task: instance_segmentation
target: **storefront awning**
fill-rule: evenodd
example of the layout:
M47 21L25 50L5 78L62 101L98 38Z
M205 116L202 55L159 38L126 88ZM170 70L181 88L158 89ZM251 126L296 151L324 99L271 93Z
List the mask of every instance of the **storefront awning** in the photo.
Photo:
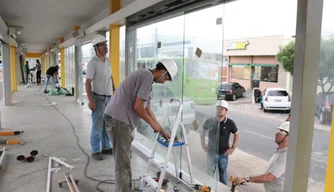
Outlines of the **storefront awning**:
M236 63L228 63L229 66L252 66L250 64Z
M258 66L271 67L275 67L279 65L277 64L251 64L251 66Z
M277 64L253 64L239 63L228 63L229 66L256 66L271 67L275 67L279 65Z

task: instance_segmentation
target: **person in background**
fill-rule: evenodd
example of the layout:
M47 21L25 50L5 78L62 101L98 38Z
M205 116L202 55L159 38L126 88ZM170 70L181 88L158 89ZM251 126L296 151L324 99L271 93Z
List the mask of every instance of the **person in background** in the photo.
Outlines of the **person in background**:
M36 71L37 69L36 75L36 79L37 85L40 85L41 81L41 68L42 66L39 60L37 58L36 63Z
M209 176L214 176L216 169L216 164L218 167L220 182L227 185L227 176L228 156L232 155L237 145L239 140L240 134L233 120L229 118L227 118L228 104L225 100L217 101L216 108L217 112L215 117L210 118L205 121L203 126L203 130L200 134L200 138L202 147L205 152L207 152L207 167L207 171ZM229 143L230 134L234 134L232 147ZM208 131L208 145L205 144L205 132Z
M58 81L57 78L58 80L58 72L59 66L57 65L55 66L53 66L49 67L49 68L46 73L46 81L45 86L44 93L48 93L47 86L48 88L49 80L51 79L53 83L53 85L55 88Z
M26 81L26 85L27 83L28 85L29 81L30 70L28 61L26 61L25 66Z
M262 93L261 91L260 101L261 109L263 109L264 108L263 103L263 97L266 93L266 88L265 91L264 89Z

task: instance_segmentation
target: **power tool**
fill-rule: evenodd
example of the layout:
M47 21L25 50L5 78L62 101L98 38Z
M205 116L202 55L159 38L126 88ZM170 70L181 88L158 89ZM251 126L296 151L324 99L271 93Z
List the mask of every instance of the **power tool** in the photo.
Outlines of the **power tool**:
M231 190L229 191L234 192L238 192L236 189L237 183L235 181L236 179L233 175L232 177L231 175L230 180L232 183ZM246 186L246 184L244 183L240 183L240 185L242 185Z
M197 192L211 192L211 187L210 186L204 185L195 184L194 186L193 184L193 188L197 190Z

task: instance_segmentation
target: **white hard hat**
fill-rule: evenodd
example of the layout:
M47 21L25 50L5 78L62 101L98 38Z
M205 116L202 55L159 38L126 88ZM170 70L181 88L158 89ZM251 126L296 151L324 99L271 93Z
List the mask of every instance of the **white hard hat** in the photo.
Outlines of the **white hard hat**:
M216 106L218 106L226 108L227 111L228 109L228 104L225 100L221 100L217 102Z
M159 62L162 64L163 64L169 74L171 78L171 82L173 80L177 73L178 69L177 65L173 60L169 59L164 59Z
M286 122L282 123L279 127L276 128L282 130L283 130L287 132L289 132L290 124L290 122Z
M94 46L99 43L106 42L107 42L107 39L103 36L99 34L98 34L93 38L92 42L93 46Z

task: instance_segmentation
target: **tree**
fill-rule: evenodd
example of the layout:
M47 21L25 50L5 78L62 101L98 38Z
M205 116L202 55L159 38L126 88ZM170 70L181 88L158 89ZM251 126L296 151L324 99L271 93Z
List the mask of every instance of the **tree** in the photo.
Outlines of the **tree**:
M293 75L294 57L295 49L295 43L292 41L287 45L282 48L281 46L279 53L276 56L277 60L282 64L284 69L289 72Z
M322 92L326 92L331 91L334 85L334 39L330 39L328 40L322 40L321 42L319 66L318 85L322 88ZM293 75L294 67L294 62L295 44L294 42L290 42L289 44L280 49L279 53L276 56L277 60L281 62L283 66L284 70L290 72L292 76Z

